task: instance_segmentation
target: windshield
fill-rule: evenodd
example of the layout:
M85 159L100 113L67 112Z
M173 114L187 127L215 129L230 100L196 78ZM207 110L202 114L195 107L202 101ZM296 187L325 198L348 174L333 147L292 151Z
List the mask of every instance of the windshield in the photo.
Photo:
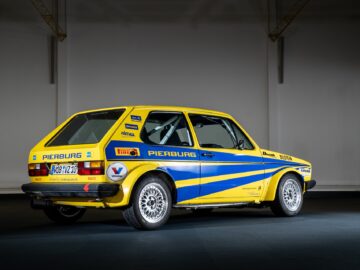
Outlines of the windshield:
M49 141L46 146L61 146L65 145L88 144L94 144L99 142L107 132L119 118L125 110L121 109L119 110L114 110L93 112L82 114L76 116Z

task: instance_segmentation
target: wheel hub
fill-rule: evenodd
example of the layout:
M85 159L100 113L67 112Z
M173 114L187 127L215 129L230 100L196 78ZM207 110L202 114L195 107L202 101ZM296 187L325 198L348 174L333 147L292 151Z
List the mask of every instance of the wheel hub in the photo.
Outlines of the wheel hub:
M168 207L168 201L167 196L165 191L161 185L157 183L150 183L143 188L140 194L139 199L139 206L140 212L143 218L147 221L151 223L155 223L161 220L165 215L167 211Z
M291 211L296 211L300 206L302 198L301 195L301 189L295 179L288 179L285 183L283 187L283 200L286 207Z

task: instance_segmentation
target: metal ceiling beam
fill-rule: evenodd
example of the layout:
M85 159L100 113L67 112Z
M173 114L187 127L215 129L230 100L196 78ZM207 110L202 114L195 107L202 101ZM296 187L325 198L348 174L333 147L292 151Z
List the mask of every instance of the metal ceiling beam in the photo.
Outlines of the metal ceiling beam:
M56 38L60 41L63 41L66 37L67 35L59 25L57 15L54 16L47 7L42 0L30 0L33 2L32 3L43 19L48 25ZM57 5L57 1L55 1L56 3L56 9L58 9Z
M280 38L283 33L295 19L301 12L303 10L310 0L297 0L295 4L291 7L287 15L283 16L279 21L273 30L269 32L269 37L272 41L276 41Z

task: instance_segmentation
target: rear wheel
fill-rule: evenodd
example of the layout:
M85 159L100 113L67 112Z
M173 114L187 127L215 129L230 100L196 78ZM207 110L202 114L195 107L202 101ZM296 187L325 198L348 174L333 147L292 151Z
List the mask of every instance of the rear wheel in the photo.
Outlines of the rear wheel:
M285 216L289 217L292 216L296 216L300 211L302 207L303 201L303 194L302 187L298 178L298 177L292 174L288 174L283 176L279 183L276 195L276 200L272 203L271 208L273 212L276 216Z
M72 206L58 205L53 206L44 208L44 212L47 217L53 221L60 224L71 224L75 222L83 216L86 210L85 208L79 208Z
M124 218L128 224L138 229L147 230L156 229L166 223L170 215L172 204L171 192L169 187L161 178L154 176L150 176L143 179L135 189L132 195L131 204L123 212Z

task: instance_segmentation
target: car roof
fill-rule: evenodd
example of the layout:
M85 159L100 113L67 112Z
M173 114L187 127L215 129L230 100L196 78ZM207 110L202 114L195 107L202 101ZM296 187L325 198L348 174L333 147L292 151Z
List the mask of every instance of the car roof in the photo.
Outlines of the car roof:
M192 113L211 114L213 114L221 116L230 116L229 114L219 111L208 109L202 108L198 108L182 106L159 105L158 105L132 105L128 106L115 107L96 109L83 111L77 113L84 113L98 111L116 109L125 109L129 108L138 109L162 110L175 111L180 111Z

